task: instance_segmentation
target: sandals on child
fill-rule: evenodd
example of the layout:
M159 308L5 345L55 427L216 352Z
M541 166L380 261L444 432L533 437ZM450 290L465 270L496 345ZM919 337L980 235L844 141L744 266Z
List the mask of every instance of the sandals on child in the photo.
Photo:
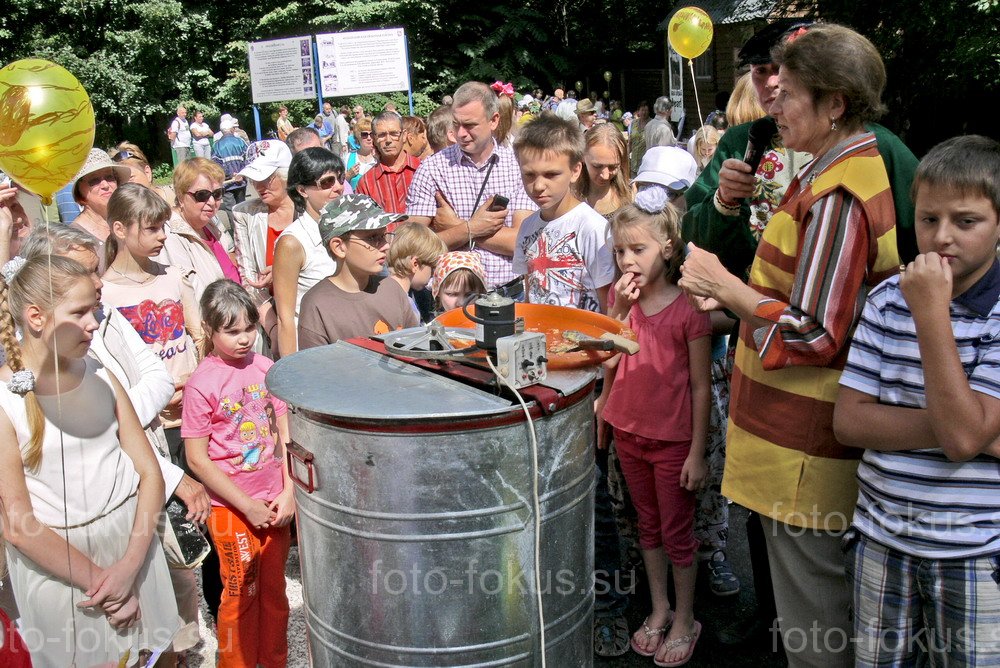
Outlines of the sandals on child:
M664 649L668 652L673 649L682 645L688 644L688 651L682 658L675 661L665 661L661 662L654 657L654 665L665 668L676 668L689 662L692 657L702 628L700 622L695 621L693 632L667 642L659 644L658 650Z
M667 622L663 627L657 628L650 628L647 623L648 617L644 620L642 630L647 640L655 636L660 636L659 640L656 645L651 651L643 649L635 640L634 637L630 637L629 643L634 652L642 656L650 657L654 656L662 644L666 633L673 621L674 612L671 610Z
M593 628L593 645L595 654L602 657L614 657L623 655L628 652L630 644L630 637L627 622L621 614L612 616L596 616Z

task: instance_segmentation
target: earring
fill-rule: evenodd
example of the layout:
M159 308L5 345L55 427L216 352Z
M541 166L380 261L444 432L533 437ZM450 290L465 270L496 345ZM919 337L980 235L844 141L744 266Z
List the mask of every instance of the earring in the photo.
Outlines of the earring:
M836 119L831 119L831 132L835 132L838 128L836 121Z

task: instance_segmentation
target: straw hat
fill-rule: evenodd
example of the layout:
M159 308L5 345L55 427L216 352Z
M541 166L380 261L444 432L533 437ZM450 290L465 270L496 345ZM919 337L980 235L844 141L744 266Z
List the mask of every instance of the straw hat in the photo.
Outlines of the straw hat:
M131 170L127 166L114 163L106 151L96 148L92 148L85 162L71 183L71 191L75 200L78 195L76 188L79 181L83 178L95 172L110 168L114 171L118 179L119 183L128 182L131 176Z
M590 113L596 113L595 104L588 98L584 98L578 102L576 106L576 115L582 115Z

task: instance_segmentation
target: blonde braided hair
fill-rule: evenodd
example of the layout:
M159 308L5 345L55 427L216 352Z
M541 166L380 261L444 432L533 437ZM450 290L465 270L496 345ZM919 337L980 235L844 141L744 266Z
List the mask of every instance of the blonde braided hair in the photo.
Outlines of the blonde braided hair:
M23 327L22 321L24 310L28 305L35 305L50 314L78 279L92 280L89 269L71 259L54 256L38 256L27 261L9 281L0 276L0 343L4 348L8 365L14 373L24 369L21 347L16 335L16 327ZM29 391L24 395L30 438L22 457L25 467L31 471L37 471L41 461L45 427L45 415L34 391ZM52 298L50 299L50 280Z

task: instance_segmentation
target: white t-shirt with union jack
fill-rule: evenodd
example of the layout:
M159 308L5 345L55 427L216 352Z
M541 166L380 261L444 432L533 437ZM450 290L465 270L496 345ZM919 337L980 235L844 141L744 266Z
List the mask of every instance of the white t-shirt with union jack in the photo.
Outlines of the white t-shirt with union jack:
M586 203L580 203L564 215L546 223L537 210L522 223L515 246L513 260L513 273L527 277L527 302L565 306L600 312L596 290L611 283L614 276L614 262L608 238L608 221Z

